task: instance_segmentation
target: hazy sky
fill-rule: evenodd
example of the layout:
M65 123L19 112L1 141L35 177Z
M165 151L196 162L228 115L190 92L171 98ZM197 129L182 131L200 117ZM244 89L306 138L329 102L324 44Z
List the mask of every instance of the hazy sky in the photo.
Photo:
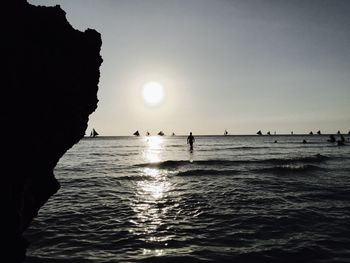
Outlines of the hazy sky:
M324 132L350 131L350 1L346 0L134 0L29 0L31 4L52 5L59 4L66 11L68 20L76 29L94 28L102 34L103 44L101 54L104 61L101 67L98 109L90 116L89 129L93 127L102 135L130 135L137 129L142 135L148 130L153 134L161 130L167 133L187 134L190 130L195 134L222 134L226 128L230 134L253 134L258 130L282 133L301 133L320 130ZM141 93L142 85L150 81L159 81L165 88L165 100L159 106L151 107L144 103Z

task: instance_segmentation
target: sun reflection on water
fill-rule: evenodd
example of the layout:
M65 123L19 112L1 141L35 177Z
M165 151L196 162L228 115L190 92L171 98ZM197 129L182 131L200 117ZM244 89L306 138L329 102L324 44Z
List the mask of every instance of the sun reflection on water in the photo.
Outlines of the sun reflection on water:
M140 240L145 242L145 248L143 248L143 254L150 254L155 256L159 256L164 254L163 248L167 246L170 238L164 234L164 231L160 231L165 225L165 221L169 208L166 204L171 186L169 181L167 172L158 168L142 168L140 171L140 180L137 181L135 198L131 204L132 209L135 213L135 218L129 221L133 224L132 232L137 235ZM145 151L141 154L145 162L151 163L160 162L162 153L164 149L163 144L163 137L155 136L145 138ZM150 249L149 246L154 247L154 249Z
M150 136L145 139L146 141L146 149L143 153L143 156L145 160L152 163L161 161L160 160L160 154L163 149L163 142L164 142L163 138L162 138L158 136Z

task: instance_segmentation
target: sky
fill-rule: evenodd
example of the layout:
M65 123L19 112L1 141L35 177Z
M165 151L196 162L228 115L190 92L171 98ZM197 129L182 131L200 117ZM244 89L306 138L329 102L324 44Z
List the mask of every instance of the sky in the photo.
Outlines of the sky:
M152 135L162 130L166 133L187 134L191 131L195 134L222 134L226 128L230 134L255 134L258 130L282 133L306 133L320 130L324 133L346 132L350 130L350 1L342 0L143 0L28 0L31 4L51 6L58 4L65 11L68 20L74 28L84 31L88 28L96 29L102 36L102 63L98 95L99 101L97 110L90 116L88 132L94 127L101 135L131 135L138 129L142 135L149 131ZM142 85L152 81L159 82L164 88L164 99L158 106L148 105L142 97Z

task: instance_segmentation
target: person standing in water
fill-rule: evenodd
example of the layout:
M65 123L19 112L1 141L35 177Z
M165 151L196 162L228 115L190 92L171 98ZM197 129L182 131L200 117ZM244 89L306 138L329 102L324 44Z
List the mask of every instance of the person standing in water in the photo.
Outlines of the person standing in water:
M193 144L195 140L194 135L193 137L192 132L190 132L190 134L187 139L187 144L190 144L190 149L192 152L193 148Z

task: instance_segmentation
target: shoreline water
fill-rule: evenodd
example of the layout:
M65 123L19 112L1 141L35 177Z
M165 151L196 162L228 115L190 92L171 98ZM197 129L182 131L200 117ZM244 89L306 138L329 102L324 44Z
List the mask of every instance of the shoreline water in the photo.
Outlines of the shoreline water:
M350 187L350 147L338 147L325 141L303 145L298 136L280 136L281 143L276 145L265 136L200 136L194 147L193 153L189 152L184 136L122 137L101 137L83 140L66 153L56 168L55 173L62 186L60 190L43 208L26 235L31 243L28 254L32 262L63 260L78 262L223 262L293 262L297 261L320 262L344 262L350 258L350 211L350 197L347 192ZM314 140L325 137L314 135Z

